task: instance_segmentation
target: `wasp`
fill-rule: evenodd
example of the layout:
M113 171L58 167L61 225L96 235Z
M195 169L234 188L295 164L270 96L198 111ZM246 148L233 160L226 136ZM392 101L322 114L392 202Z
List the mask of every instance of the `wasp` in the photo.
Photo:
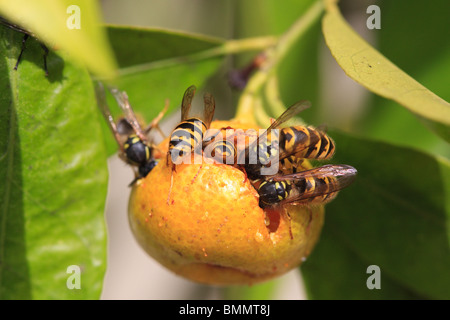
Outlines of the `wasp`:
M27 30L20 26L19 26L0 16L0 24L4 25L9 28L24 34L24 36L22 40L22 47L15 65L14 70L17 70L20 62L22 58L22 55L26 48L26 42L30 36L36 39L38 38L31 32L32 31ZM49 55L49 51L48 47L38 40L39 43L41 47L44 52L43 57L43 61L45 73L46 76L48 76L47 59L48 53Z
M193 152L197 154L201 154L203 149L203 138L212 121L215 109L215 101L213 96L209 93L205 93L204 98L204 110L203 117L194 117L190 115L192 101L197 87L191 85L184 93L181 106L181 121L173 131L170 137L169 148L167 157L171 159L173 165L180 164L182 160Z
M324 160L329 159L334 155L335 149L335 142L324 132L311 126L293 126L282 128L277 133L273 131L297 114L311 106L310 101L302 100L291 106L269 126L267 130L261 135L250 145L246 149L244 153L244 167L248 176L253 180L261 178L262 174L261 169L268 166L273 165L273 161L278 161L281 172L285 174L303 171L302 163L304 159L309 159Z
M356 169L348 165L325 165L319 167L291 174L275 176L261 182L258 188L259 200L259 206L264 209L277 208L281 208L288 219L291 240L293 236L290 225L290 216L284 205L310 205L326 204L335 198L340 190L350 185L354 180L357 173ZM310 222L313 217L309 207L310 215Z
M350 185L354 180L357 173L356 169L348 165L326 165L319 167L291 174L275 176L263 181L259 186L258 191L260 197L258 202L262 208L279 205L292 204L324 204L329 202L336 197L338 191Z
M191 110L192 101L196 91L196 87L192 84L185 92L182 99L181 108L181 121L171 133L169 144L169 149L167 153L167 166L169 163L169 157L172 164L172 171L171 180L167 202L168 204L170 201L170 196L173 184L173 171L176 170L176 165L180 164L189 156L189 164L192 159L191 155L202 155L203 147L203 138L211 123L214 115L215 107L215 101L213 96L209 93L204 93L204 111L202 117L191 116L190 112Z
M280 134L280 148L281 152L280 157L280 163L283 171L286 173L292 172L293 173L297 172L297 168L301 166L303 159L327 160L333 156L335 151L335 142L326 134L323 131L310 126L309 127L299 126L293 126L286 128L282 128Z
M308 101L302 100L290 107L281 115L267 128L263 134L259 135L253 143L249 144L241 154L240 159L240 163L244 163L244 168L248 177L252 180L257 180L263 176L261 169L273 164L274 160L278 162L295 154L300 149L300 145L297 142L297 147L286 150L281 149L280 146L283 146L283 134L273 130L280 127L284 123L302 111L310 107L310 102ZM307 146L303 146L304 149ZM310 144L307 145L309 148Z
M226 164L233 165L237 164L237 153L238 155L237 145L238 141L235 129L229 127L218 129L215 133L214 130L210 130L208 135L204 138L202 146L205 156L213 159L217 162L222 164Z
M116 122L113 117L107 104L104 89L102 83L97 83L96 88L96 94L99 107L103 115L119 146L119 157L125 162L134 168L135 178L130 185L132 185L138 180L147 176L150 171L157 165L157 160L160 156L160 153L155 145L146 137L153 128L158 128L159 131L158 123L167 109L167 102L164 109L146 128L142 128L130 104L127 94L118 90L117 88L109 88L112 94L116 100L124 115L125 116Z

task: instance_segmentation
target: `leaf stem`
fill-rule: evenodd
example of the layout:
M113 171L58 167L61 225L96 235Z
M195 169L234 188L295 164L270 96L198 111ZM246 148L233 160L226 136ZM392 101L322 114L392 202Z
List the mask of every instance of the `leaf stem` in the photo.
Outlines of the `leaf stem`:
M265 52L267 59L265 63L250 79L239 100L235 119L248 119L251 113L255 119L255 111L254 98L270 80L279 64L284 58L291 48L298 40L321 15L324 9L324 1L318 0L281 36L275 46L267 48ZM272 100L277 101L274 98L279 96L278 88L271 88L270 96ZM273 107L279 112L279 104ZM272 84L276 84L276 81L271 81ZM257 118L261 118L260 114ZM267 113L265 116L268 117Z
M277 43L278 38L274 36L265 36L263 37L258 37L235 40L230 40L226 41L221 45L200 52L185 56L172 58L150 62L148 63L136 65L130 67L122 68L118 71L118 76L123 76L151 70L164 68L180 64L181 63L189 63L202 60L249 51L259 51L271 47Z

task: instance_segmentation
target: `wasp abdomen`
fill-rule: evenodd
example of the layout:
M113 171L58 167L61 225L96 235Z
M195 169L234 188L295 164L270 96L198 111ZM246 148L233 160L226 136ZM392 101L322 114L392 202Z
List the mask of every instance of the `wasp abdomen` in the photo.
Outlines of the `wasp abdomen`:
M329 159L334 153L335 148L334 143L331 138L321 131L311 127L295 126L297 127L290 127L281 129L280 147L285 153L292 154L297 158L316 159Z
M192 150L197 151L197 147L201 146L203 135L207 128L206 127L205 123L197 118L191 118L181 122L175 129L172 134L169 145L169 151L171 155L173 163L174 161L175 163L177 159L186 155L190 154Z
M234 143L228 140L221 140L223 141L218 141L213 144L211 148L211 157L220 163L225 164L236 164L237 151L236 147Z
M151 148L147 145L136 135L130 135L127 139L123 146L127 159L133 163L140 165L144 164L151 159Z
M298 202L320 203L324 203L329 201L333 199L337 194L337 192L333 192L337 187L337 182L336 178L330 176L318 177L314 177L306 177L302 179L296 180L294 182L296 194L292 194L292 198L300 198L304 200Z
M157 164L157 161L153 160L151 160L143 164L138 167L139 176L142 177L146 177L152 170Z

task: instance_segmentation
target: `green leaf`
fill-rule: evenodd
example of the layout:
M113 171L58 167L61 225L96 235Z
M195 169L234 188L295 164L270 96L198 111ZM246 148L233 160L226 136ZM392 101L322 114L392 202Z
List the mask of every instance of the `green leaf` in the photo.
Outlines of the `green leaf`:
M325 224L320 241L308 260L301 268L311 299L407 299L412 298L449 299L450 273L450 226L448 222L450 215L450 163L446 160L407 148L399 147L389 144L349 136L336 132L329 133L336 140L337 150L333 163L344 163L354 166L359 172L354 184L340 193L335 201L327 205ZM369 265L378 265L381 270L381 290L369 290L366 285L367 278L371 275L366 273Z
M270 109L271 113L279 114L285 111L287 103L285 104L279 90L280 83L279 72L286 57L296 52L294 49L296 44L300 42L304 46L304 37L316 23L321 16L323 11L323 5L321 1L316 1L307 9L278 40L276 44L263 52L266 57L264 64L250 78L238 102L236 118L248 118L248 114L254 114L254 118L261 125L266 126L269 121L267 114L264 109ZM294 87L297 94L299 89ZM297 97L295 101L299 101Z
M356 33L345 21L341 15L337 6L330 1L327 7L327 11L322 21L322 26L327 46L338 63L348 76L378 95L397 102L422 119L424 123L436 133L450 142L450 104L423 86L400 69L361 38Z
M106 250L106 234L103 214L107 183L106 152L101 141L101 133L92 82L86 70L77 67L69 62L63 54L57 56L53 53L49 54L50 75L46 78L41 67L42 50L35 40L29 43L23 60L17 71L13 69L21 48L22 35L0 25L0 147L0 276L0 299L97 299L100 295L105 270ZM81 270L80 281L81 289L68 289L66 282L71 274L67 274L67 268L72 265L79 266Z
M450 87L446 80L450 71L450 47L444 45L435 39L434 35L440 33L446 29L446 18L448 14L448 2L444 0L436 0L432 6L423 6L423 2L419 0L405 0L391 1L387 0L378 3L382 16L382 24L381 29L368 31L376 38L375 42L379 51L416 80L444 99L450 102ZM360 133L376 139L415 148L450 158L450 151L449 144L433 133L412 113L408 109L399 107L395 101L386 99L375 95L369 102L370 110L362 120L357 125L361 128ZM401 14L402 20L397 19Z
M183 63L187 56L200 53L206 50L214 48L223 44L223 40L215 38L199 35L165 29L124 26L109 25L107 29L111 44L120 68L142 64L153 63L154 65L150 68L157 68L159 62L172 58L176 58L174 63Z
M4 0L0 0L0 13L14 23L18 24L29 30L50 48L55 47L70 54L70 58L85 66L94 73L100 76L107 77L111 77L115 75L115 63L103 29L100 25L100 10L97 1L87 0L43 0L39 1L27 0L18 0L12 1ZM73 18L80 21L79 28L69 28ZM80 11L73 11L73 5L77 6Z
M220 51L224 42L218 39L161 29L109 26L108 32L112 47L119 63L121 77L112 84L127 92L132 107L148 122L155 118L164 106L167 98L170 104L169 113L180 106L184 91L191 85L196 85L200 91L205 82L220 68L224 53ZM114 114L118 115L118 110L113 99L109 95L108 103ZM108 139L108 148L110 154L118 149L113 139ZM194 104L202 104L200 97L195 97ZM227 108L227 106L217 106L217 108Z

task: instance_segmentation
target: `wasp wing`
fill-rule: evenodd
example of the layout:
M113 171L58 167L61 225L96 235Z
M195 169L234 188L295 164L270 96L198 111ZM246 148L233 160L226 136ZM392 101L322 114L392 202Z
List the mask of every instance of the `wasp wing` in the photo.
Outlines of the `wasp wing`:
M271 178L275 181L292 181L299 190L294 196L288 198L282 203L293 203L336 192L349 186L356 179L357 170L351 166L347 165L325 165L320 167L292 174L278 176Z
M138 137L143 141L148 141L148 140L142 129L130 104L127 94L113 87L110 87L110 91L116 100L124 115L126 120L131 126Z
M104 88L101 82L96 82L95 87L95 92L98 106L107 123L115 138L120 148L122 149L122 146L120 136L115 122L108 105L106 101L106 97Z
M299 113L303 111L311 106L310 102L305 100L301 100L288 108L288 109L273 122L263 134L258 136L256 140L250 145L246 147L244 154L247 160L249 155L249 150L254 150L259 144L262 139L267 139L267 136L270 131L279 127L284 123Z
M279 127L284 123L298 114L308 108L311 107L311 103L309 101L305 100L301 100L288 108L288 109L273 122L266 131L270 131L271 130Z
M189 118L189 114L191 107L192 101L196 91L196 87L193 85L186 90L183 96L181 108L181 120L183 121Z
M204 114L203 119L207 128L209 128L213 118L215 110L215 100L212 94L208 93L204 93Z

